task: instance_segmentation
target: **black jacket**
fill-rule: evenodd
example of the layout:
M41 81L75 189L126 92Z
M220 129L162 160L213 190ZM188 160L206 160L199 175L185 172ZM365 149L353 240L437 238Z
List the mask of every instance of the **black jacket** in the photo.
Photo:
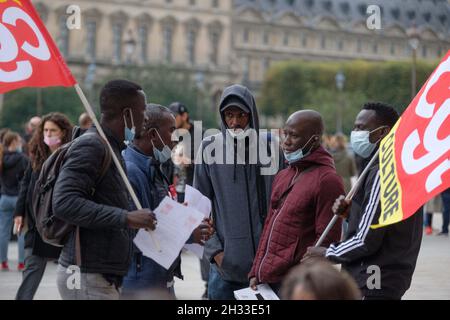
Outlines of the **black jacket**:
M32 205L32 200L34 188L40 172L31 170L33 169L30 162L20 183L20 190L15 210L15 216L21 216L23 217L28 228L25 234L25 248L32 248L32 254L40 257L52 259L56 259L59 257L61 250L60 248L45 243L42 239L37 231L35 223L35 218Z
M23 177L28 164L28 159L24 153L18 152L12 152L6 151L3 156L3 160L1 173L0 177L1 187L1 194L9 196L16 196L19 194L19 190L20 182Z
M80 227L81 257L81 271L85 273L96 273L119 276L124 276L128 271L132 250L132 233L127 227L127 214L129 206L129 195L124 183L113 161L104 177L99 181L102 162L106 154L106 147L99 135L85 134L75 140L69 150L55 185L53 199L53 208L55 216L72 224ZM75 264L75 233L74 231L62 251L59 262L64 267ZM104 127L105 133L115 153L125 171L125 167L121 152L126 146L122 142L115 138L110 130ZM96 128L92 127L87 132L97 132ZM93 189L95 195L91 196Z
M423 216L421 213L417 213L408 219L401 222L377 229L370 228L371 225L377 224L381 212L379 162L376 160L352 201L351 210L348 220L348 230L344 241L330 246L327 250L327 258L334 262L339 263L354 277L364 296L380 296L385 298L400 299L409 288L415 268L421 244ZM370 276L369 283L371 284L376 267L380 268L380 279L381 289L374 289L370 290L367 286L367 281Z

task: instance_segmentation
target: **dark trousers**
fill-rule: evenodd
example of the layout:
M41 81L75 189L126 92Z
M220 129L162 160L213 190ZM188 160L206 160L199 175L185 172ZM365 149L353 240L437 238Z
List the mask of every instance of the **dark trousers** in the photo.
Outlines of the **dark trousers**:
M16 300L33 300L35 294L39 286L45 271L47 263L47 258L43 258L32 254L32 248L25 248L25 269L23 272L23 277L22 282L20 286L16 295Z
M450 221L450 189L447 189L441 194L443 203L443 221L442 232L444 233L448 233L449 230L448 229Z
M209 279L208 286L208 300L235 300L234 291L242 289L248 287L249 283L240 283L223 280L215 265L216 264L211 264L210 269Z

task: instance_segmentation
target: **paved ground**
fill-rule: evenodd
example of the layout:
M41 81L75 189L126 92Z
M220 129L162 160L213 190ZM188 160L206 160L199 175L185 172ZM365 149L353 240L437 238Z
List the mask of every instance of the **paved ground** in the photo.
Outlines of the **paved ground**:
M450 300L450 277L448 277L448 272L450 265L450 239L445 237L429 236L424 236L423 242L418 263L411 287L403 299L429 299ZM182 268L185 278L184 282L180 280L176 282L175 287L176 292L179 299L195 300L200 298L204 289L204 285L200 277L200 266L197 258L190 254L183 254ZM35 298L39 300L48 299L59 299L59 295L56 288L55 281L55 277L56 265L50 262L40 287ZM8 272L0 272L0 300L13 299L21 280L21 274L15 271ZM17 256L17 247L15 243L10 244L10 267L15 268ZM440 223L440 215L435 215L434 226L437 230Z

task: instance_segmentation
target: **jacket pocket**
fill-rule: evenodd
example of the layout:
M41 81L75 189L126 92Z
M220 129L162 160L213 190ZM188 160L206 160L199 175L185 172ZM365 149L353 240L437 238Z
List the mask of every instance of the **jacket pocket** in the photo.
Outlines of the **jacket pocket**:
M248 235L244 237L236 237L230 238L225 241L224 252L224 256L222 264L220 268L222 272L230 278L230 280L236 281L238 282L247 281L247 276L250 271L251 265L252 267L253 255L251 245L251 240Z

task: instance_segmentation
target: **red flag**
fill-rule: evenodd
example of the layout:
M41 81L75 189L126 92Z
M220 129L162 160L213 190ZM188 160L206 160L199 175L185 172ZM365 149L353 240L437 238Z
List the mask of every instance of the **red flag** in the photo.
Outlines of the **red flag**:
M0 93L4 93L16 89L24 87L73 86L76 82L50 35L38 15L30 0L5 0L0 2Z
M387 137L383 139L380 149L381 202L382 212L378 224L372 228L384 226L404 220L411 216L426 202L443 191L450 187L450 51L435 70Z

